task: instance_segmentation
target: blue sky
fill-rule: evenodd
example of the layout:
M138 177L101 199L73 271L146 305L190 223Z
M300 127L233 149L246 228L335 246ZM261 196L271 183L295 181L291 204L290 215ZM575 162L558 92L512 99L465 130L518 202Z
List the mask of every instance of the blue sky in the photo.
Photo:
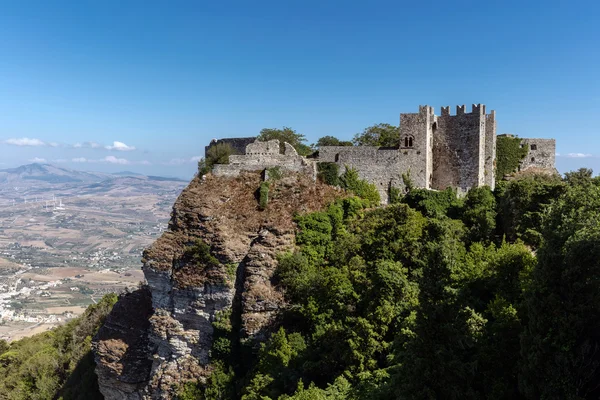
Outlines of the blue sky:
M366 127L382 121L398 125L400 112L416 112L421 103L439 108L444 105L483 103L497 112L498 133L510 132L525 137L553 137L557 139L557 165L562 172L585 166L600 171L600 138L597 118L600 107L600 1L425 1L421 2L345 1L170 1L23 1L0 3L0 162L9 167L39 159L73 168L103 171L133 170L146 173L190 177L195 170L195 162L212 137L255 136L261 128L289 126L306 135L310 143L327 134L347 139Z

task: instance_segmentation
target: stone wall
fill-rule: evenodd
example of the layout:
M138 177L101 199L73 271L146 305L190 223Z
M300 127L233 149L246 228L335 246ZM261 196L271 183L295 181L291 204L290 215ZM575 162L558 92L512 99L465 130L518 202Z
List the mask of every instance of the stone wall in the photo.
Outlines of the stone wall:
M235 177L239 175L241 171L259 171L267 168L278 167L289 171L306 173L316 179L316 166L315 162L298 155L295 149L288 143L284 143L284 151L282 155L280 152L280 144L278 139L265 142L256 141L247 145L243 155L231 155L229 158L229 164L220 164L214 165L212 173L216 176Z
M344 172L346 167L356 169L360 178L374 184L377 188L383 203L387 203L390 185L396 187L402 187L402 182L401 175L403 171L400 159L400 151L396 148L383 148L372 146L326 146L319 149L318 162L333 162L338 164L340 175Z
M555 170L555 165L556 143L555 139L532 139L528 138L521 141L522 146L528 146L528 155L520 162L519 170L523 171L530 168L538 168L551 170Z

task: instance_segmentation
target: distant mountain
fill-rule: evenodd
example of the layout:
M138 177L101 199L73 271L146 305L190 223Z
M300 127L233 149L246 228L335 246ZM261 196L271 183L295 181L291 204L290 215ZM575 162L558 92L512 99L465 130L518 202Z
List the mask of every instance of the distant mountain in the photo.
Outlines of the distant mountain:
M131 171L119 171L121 172L112 173L112 175L121 176L144 176L144 175L140 173L136 173Z
M142 174L129 171L123 171L115 173L85 172L57 166L49 164L34 163L12 168L0 170L0 184L12 184L31 185L33 181L44 182L48 184L62 184L69 183L76 184L80 183L85 184L94 184L103 183L106 181L116 181L112 184L121 184L124 179L134 179L138 182L147 181L160 181L189 182L178 178L155 176L147 176Z
M32 180L42 181L48 183L88 183L99 182L107 179L110 175L106 174L85 172L59 167L49 164L34 163L14 168L0 170L0 183L7 183Z

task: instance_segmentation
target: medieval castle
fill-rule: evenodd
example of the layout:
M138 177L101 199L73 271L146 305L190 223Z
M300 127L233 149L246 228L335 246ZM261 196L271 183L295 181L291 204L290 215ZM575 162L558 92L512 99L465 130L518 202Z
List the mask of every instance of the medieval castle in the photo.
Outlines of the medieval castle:
M344 172L344 167L355 168L361 178L376 185L383 199L387 199L390 187L403 188L402 174L409 176L415 187L440 190L452 187L462 194L473 187L486 186L495 187L496 141L496 118L495 111L486 112L485 105L473 103L471 112L467 112L464 105L456 107L456 114L451 116L450 107L442 107L440 115L436 115L431 106L420 106L418 113L400 113L400 142L397 147L387 148L368 146L327 146L319 148L315 158L305 158L298 155L292 146L286 143L282 152L278 141L255 142L253 138L224 139L213 141L210 146L222 142L229 143L239 155L230 155L229 164L215 166L212 173L222 176L234 176L245 170L259 170L276 166L293 171L303 171L316 176L316 164L321 162L336 163L340 168L340 173ZM555 153L555 139L522 139L521 146L528 146L528 153L521 163L520 170L535 168L554 171Z

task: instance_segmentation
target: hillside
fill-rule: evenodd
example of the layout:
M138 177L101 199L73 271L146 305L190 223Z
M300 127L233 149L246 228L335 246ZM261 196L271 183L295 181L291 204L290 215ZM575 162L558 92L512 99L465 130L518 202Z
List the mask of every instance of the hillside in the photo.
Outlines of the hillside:
M143 269L148 285L121 296L92 340L89 335L99 327L98 305L89 309L84 317L56 330L5 346L0 343L0 398L84 398L127 399L235 399L248 400L365 399L386 400L411 398L486 399L597 399L600 380L598 348L600 274L600 178L591 178L591 171L581 170L561 178L545 175L518 175L492 192L486 187L471 190L463 199L451 190L439 192L415 189L384 207L372 207L378 203L292 173L275 174L265 183L257 173L246 173L237 178L196 177L176 201L168 230L143 254ZM377 192L347 173L340 180L357 188L359 194ZM90 374L92 348L97 378ZM72 340L87 335L86 341Z
M451 190L439 192L415 189L386 207L370 208L374 203L346 195L343 191L290 174L268 181L268 202L261 202L264 185L257 174L248 173L238 178L195 178L175 204L168 231L144 253L143 266L150 297L138 296L116 308L94 340L100 388L106 399L168 398L267 400L272 399L531 398L597 398L600 375L595 368L582 376L581 365L600 365L595 349L600 343L595 334L600 323L597 275L600 271L596 256L600 249L595 221L600 220L600 180L581 170L562 180L554 176L527 175L502 183L493 194L487 187L472 189L464 199ZM149 316L131 321L130 315Z

